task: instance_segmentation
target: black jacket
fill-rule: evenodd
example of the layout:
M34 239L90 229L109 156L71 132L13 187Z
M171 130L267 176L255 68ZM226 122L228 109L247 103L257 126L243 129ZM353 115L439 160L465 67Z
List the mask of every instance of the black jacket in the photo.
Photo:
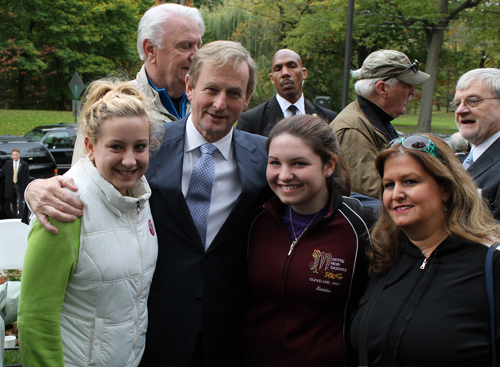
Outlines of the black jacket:
M474 180L476 184L481 190L482 197L486 198L494 216L497 221L500 221L500 137L473 163L467 169L469 173Z
M149 320L145 352L140 366L188 366L194 350L199 331L202 330L207 367L239 366L241 362L241 324L243 316L249 307L251 294L248 284L247 269L247 241L254 210L272 196L265 177L267 154L264 148L265 138L234 130L232 142L241 183L241 193L231 212L208 249L204 249L182 192L182 171L184 150L186 118L179 121L165 124L165 138L159 151L151 157L146 175L152 191L150 203L158 238L158 257L148 301Z
M450 236L435 249L423 267L424 257L419 249L406 238L402 245L402 254L389 277L376 303L368 323L368 359L370 367L413 366L439 367L444 366L466 367L475 366L491 366L491 354L490 331L485 276L485 259L488 248L481 244L469 243ZM357 350L360 328L360 321L378 282L385 281L385 276L378 276L371 279L366 292L354 317L351 332L352 342ZM495 280L495 291L496 329L500 328L500 282ZM500 276L500 251L494 251L494 278L498 280ZM500 341L500 336L497 331L497 349Z
M259 135L268 136L270 131L276 124L280 120L284 118L283 113L275 95L273 98L254 108L243 113L238 120L236 128L240 130ZM305 99L304 100L306 113L311 115L315 114L325 120L329 125L337 115L335 112L323 108Z
M13 160L8 160L5 164L3 168L4 173L5 177L5 198L12 198L14 190L13 181ZM18 174L18 178L17 182L20 192L24 192L26 187L29 182L29 167L27 162L21 159L19 161Z

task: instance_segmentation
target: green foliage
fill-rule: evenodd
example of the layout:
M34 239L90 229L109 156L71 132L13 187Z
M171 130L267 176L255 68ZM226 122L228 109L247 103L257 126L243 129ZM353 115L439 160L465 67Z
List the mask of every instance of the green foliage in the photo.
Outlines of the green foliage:
M15 269L9 269L5 271L8 282L9 281L21 281L22 274L21 270Z
M71 97L68 83L76 70L86 83L121 69L132 78L141 65L135 47L137 25L143 13L153 4L153 0L84 0L80 1L30 0L9 1L0 0L0 108L71 110ZM241 42L251 53L259 67L257 85L250 108L272 97L275 90L269 79L271 60L277 50L287 47L299 53L308 72L304 87L305 97L312 100L319 95L332 97L332 110L340 111L343 75L348 1L343 0L200 0L193 3L200 8L206 23L205 43L222 38ZM372 52L383 48L399 50L420 61L420 69L425 71L432 30L442 26L447 28L439 61L439 69L433 72L437 77L435 97L444 109L454 93L454 86L459 76L474 67L500 67L500 3L483 0L474 8L466 8L444 23L440 23L445 16L438 14L438 6L447 5L446 17L465 4L465 0L444 1L440 0L356 0L355 6L351 69L359 68L366 57ZM351 101L356 97L351 81L349 97ZM479 0L468 0L471 5Z
M64 1L44 0L21 0L15 2L0 0L0 58L3 62L0 71L0 94L4 107L62 109L70 109L71 94L67 85L76 70L86 83L105 76L116 69L122 69L130 73L137 71L139 63L135 47L137 25L143 12L154 3L150 0L88 0L82 1L68 0Z

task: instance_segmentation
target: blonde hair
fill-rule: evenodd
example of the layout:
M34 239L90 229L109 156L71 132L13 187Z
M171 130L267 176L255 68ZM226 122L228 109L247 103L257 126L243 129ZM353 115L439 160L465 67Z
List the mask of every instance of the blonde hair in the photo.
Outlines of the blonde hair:
M91 143L95 144L101 134L101 127L103 122L108 119L114 117L133 117L137 116L144 117L148 123L149 127L149 147L150 151L157 151L161 144L162 133L163 129L156 121L153 117L151 107L142 94L131 82L124 82L117 79L101 79L94 82L88 87L83 108L80 114L79 123L79 132L80 136L87 136Z
M428 134L421 134L431 140L435 144L441 155L441 159L435 158L432 154L418 150L405 148L400 144L380 152L375 161L376 168L380 178L380 184L382 195L384 190L382 181L384 173L384 166L386 161L391 158L406 155L414 159L441 185L450 193L450 197L444 205L446 216L445 230L453 236L469 242L480 243L490 246L495 238L500 238L500 227L493 217L486 203L481 197L474 182L458 160L449 146L441 138ZM403 231L393 222L386 209L382 207L378 221L374 226L372 233L372 246L366 250L370 261L370 271L379 274L386 272L399 258L401 250L401 243L404 237Z

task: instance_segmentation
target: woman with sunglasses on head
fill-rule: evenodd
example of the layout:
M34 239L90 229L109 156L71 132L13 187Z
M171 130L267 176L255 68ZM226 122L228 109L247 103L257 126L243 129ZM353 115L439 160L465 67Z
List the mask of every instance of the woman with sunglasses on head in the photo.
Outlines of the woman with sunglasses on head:
M344 339L346 324L368 281L365 248L368 241L368 228L363 219L365 209L355 200L341 196L350 193L350 184L343 157L333 130L319 116L301 115L282 119L271 131L267 144L269 155L267 179L276 196L266 204L253 223L249 239L249 280L255 295L255 301L244 322L246 338L246 365L262 367L273 366L310 366L321 367L344 366L346 358Z
M414 135L394 140L389 148L379 154L375 163L380 179L384 207L372 232L372 245L368 251L372 277L353 319L351 339L360 357L360 362L371 367L382 366L468 366L491 366L493 361L485 273L485 260L488 250L500 237L500 230L488 209L481 199L472 180L444 141L434 136ZM496 329L500 331L500 281L496 281L495 288ZM493 278L500 279L500 252L493 251ZM494 344L497 348L500 338L497 332Z

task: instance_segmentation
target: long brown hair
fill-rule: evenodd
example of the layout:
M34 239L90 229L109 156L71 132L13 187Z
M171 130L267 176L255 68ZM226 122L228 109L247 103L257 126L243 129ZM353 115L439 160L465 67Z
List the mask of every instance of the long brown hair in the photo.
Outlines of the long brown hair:
M421 134L431 140L435 144L441 156L440 160L429 153L413 149L406 149L400 144L384 150L377 156L375 163L380 179L381 192L385 191L382 183L385 163L388 159L399 156L408 155L414 159L441 185L450 193L450 198L444 205L446 216L445 228L447 232L458 238L471 242L482 243L489 246L496 238L500 238L500 229L483 199L479 195L477 187L454 154L450 147L441 138L428 134ZM383 273L399 259L404 233L393 221L385 208L382 208L379 218L372 231L372 245L367 251L370 262L370 271L378 274Z

